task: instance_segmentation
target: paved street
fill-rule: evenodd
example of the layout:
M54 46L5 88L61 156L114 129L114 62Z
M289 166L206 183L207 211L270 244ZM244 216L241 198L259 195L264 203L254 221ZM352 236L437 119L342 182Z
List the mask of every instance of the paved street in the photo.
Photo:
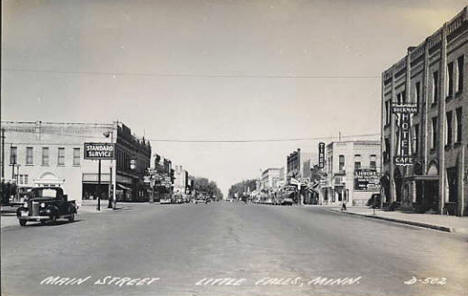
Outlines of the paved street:
M115 212L109 211L101 214L83 213L76 222L44 226L31 225L26 227L15 225L2 228L2 295L276 295L461 295L468 290L467 274L468 266L468 236L459 234L447 233L333 213L325 208L311 207L307 208L271 206L220 202L204 205L163 205L133 204ZM231 278L223 281L211 282L205 278ZM435 279L431 285L429 277Z

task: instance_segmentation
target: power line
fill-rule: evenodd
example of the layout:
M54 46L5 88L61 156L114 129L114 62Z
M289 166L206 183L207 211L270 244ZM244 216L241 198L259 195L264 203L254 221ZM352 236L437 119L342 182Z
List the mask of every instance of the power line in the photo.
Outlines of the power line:
M161 142L184 143L254 143L277 142L292 142L307 141L328 140L339 139L339 136L324 136L320 137L312 137L290 138L278 138L262 139L258 138L248 139L185 139L174 139L152 138L145 138L146 141L155 142ZM104 137L93 134L76 134L56 132L49 132L44 134L52 135L79 138L88 138L101 139ZM358 134L342 136L340 137L342 138L373 137L380 136L380 133L373 133L369 134ZM30 131L14 131L17 132L23 133L27 133Z
M150 139L152 138L146 139L152 142L162 142L185 143L249 143L272 142L286 142L307 141L326 140L330 140L338 138L337 136L330 136L328 137L321 137L299 138L282 138L284 139L279 138L275 139L257 139L235 140L219 140L213 139L215 140L201 139L196 140L178 139ZM348 138L365 137L380 136L380 133L376 133L374 134L360 134L344 136L341 136L341 138Z
M178 73L157 73L135 72L113 72L91 71L62 71L52 70L30 69L3 68L2 71L7 72L19 72L42 73L60 74L79 75L89 75L112 76L136 76L159 77L176 77L199 78L245 78L254 79L258 78L263 79L380 79L380 76L370 75L294 75L285 75L281 74L277 75L267 75L245 74L200 74Z

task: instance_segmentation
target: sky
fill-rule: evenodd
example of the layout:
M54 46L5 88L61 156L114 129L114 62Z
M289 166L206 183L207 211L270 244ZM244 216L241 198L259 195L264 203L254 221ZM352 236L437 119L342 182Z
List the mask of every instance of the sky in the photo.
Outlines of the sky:
M2 4L1 111L2 120L65 122L103 122L122 121L138 135L152 139L152 150L183 166L192 175L206 177L217 182L225 195L230 185L245 179L258 177L262 169L285 166L287 155L297 148L316 153L318 141L330 142L342 134L343 138L377 139L380 128L380 77L382 72L404 56L408 47L417 45L463 9L467 1L450 0L392 1L357 0L353 1L253 1L195 0L147 1L3 0ZM236 140L291 139L313 138L318 140L274 142L202 143L162 142L157 140Z

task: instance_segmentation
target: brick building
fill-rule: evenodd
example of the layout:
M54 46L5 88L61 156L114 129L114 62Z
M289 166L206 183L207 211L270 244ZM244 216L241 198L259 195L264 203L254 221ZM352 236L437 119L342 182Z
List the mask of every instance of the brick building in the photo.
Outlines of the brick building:
M118 200L143 200L148 197L143 181L143 177L150 164L151 147L148 141L135 137L127 126L119 122L103 124L83 123L26 122L2 121L2 127L5 131L4 150L2 154L4 158L5 174L2 178L16 182L19 187L29 187L51 185L63 187L71 200L76 200L79 205L83 199L96 199L98 190L98 161L84 159L83 147L85 142L103 142L115 144L115 160L101 160L101 197L106 200L114 187Z
M385 196L384 202L397 202L404 207L413 208L421 212L432 209L440 213L447 213L459 215L467 215L468 181L468 159L467 155L468 131L468 87L467 83L468 61L468 11L466 6L461 12L417 46L408 48L406 56L382 73L382 120L381 118L383 176L382 180ZM400 152L401 142L397 115L392 112L393 104L414 104L417 108L417 113L413 114L410 124L409 153L414 160L414 164L407 166L395 165L394 159Z

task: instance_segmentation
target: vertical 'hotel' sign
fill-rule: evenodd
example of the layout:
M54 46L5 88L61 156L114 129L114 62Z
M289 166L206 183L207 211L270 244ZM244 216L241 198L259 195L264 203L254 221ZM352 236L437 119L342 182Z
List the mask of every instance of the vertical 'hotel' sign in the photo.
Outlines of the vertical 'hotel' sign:
M324 168L325 156L325 143L321 142L319 144L319 154L318 152L319 158L319 168Z
M413 165L415 161L415 157L410 154L411 136L410 138L411 122L411 118L413 114L417 113L418 109L416 104L392 104L392 111L397 117L397 149L396 154L394 157L394 165Z

